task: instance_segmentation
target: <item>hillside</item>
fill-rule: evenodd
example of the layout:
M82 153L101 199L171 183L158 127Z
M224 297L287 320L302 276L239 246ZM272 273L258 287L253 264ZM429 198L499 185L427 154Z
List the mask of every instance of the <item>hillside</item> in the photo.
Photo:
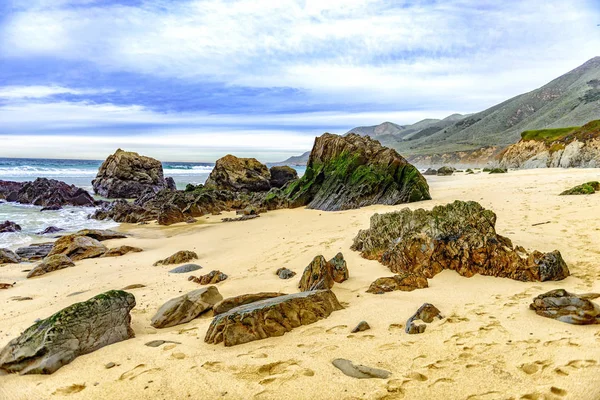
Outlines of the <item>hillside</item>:
M384 144L395 148L405 156L474 150L487 146L507 146L519 140L522 131L580 126L591 120L600 118L600 57L595 57L577 68L554 80L538 89L515 97L481 112L467 116L458 120L425 120L413 125L401 126L386 122L385 134L377 136L377 127L361 127L351 130L360 134L367 134L371 128L374 136ZM391 132L390 126L401 127L395 132Z
M274 163L271 163L271 165L280 165L301 166L305 166L307 163L310 155L310 151L308 151L298 156L293 156L283 161Z

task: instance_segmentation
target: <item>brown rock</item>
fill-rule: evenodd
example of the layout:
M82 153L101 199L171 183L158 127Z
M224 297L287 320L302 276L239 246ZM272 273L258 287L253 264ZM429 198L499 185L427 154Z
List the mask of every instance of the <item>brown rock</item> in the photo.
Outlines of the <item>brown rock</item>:
M164 328L173 326L188 322L196 318L202 313L211 309L213 305L224 299L215 286L208 286L210 287L195 290L184 295L170 300L163 305L152 318L152 326L156 328Z
M379 278L372 283L366 293L380 294L397 290L404 291L411 291L417 289L426 288L429 286L426 278L420 275L405 272L391 277L385 277Z
M251 294L246 294L238 296L227 298L214 305L213 310L215 315L221 314L227 312L236 307L275 297L283 296L286 295L281 293L275 292L263 292L259 293Z
M142 288L146 287L146 285L140 284L132 284L120 289L125 291L127 290L131 290L135 289Z
M536 297L530 305L530 309L534 310L537 314L546 317L555 319L562 322L578 325L600 324L600 306L590 300L600 297L600 294L595 293L583 294L579 295L570 293L563 289L556 289L540 295Z
M124 245L116 248L112 248L108 250L104 253L102 257L111 257L122 256L131 252L140 252L144 251L141 248Z
M365 321L361 321L351 332L352 333L357 333L363 331L370 330L371 328L369 324Z
M0 289L8 289L12 287L17 283L15 282L11 284L5 283L0 283Z
M343 257L343 255L340 251L337 255L328 262L328 267L331 273L333 280L337 283L341 283L349 279L349 273L346 262Z
M349 274L346 263L343 257L342 253L338 253L335 257L328 262L326 262L324 257L320 255L314 258L312 262L306 267L301 278L299 285L300 290L303 291L319 289L329 289L333 286L334 282L340 283L348 279Z
M35 267L28 273L27 278L30 278L43 275L47 273L70 267L74 267L75 265L71 259L67 256L63 254L57 254L50 256L46 257L42 262Z
M270 190L270 185L269 181L271 177L270 173L266 166L253 158L239 158L232 155L227 155L218 159L205 184L206 187L211 187L222 190L257 192L266 191Z
M198 277L190 276L187 280L192 281L201 285L215 284L225 280L229 277L227 275L217 270L214 270L209 273Z
M53 247L48 256L54 256L52 255L62 254L69 257L72 261L76 261L89 258L101 257L108 249L101 243L97 240L87 236L67 235L56 240Z
M166 226L182 222L186 222L190 218L184 215L180 208L172 204L165 204L160 208L157 220L158 224Z
M405 329L406 333L411 334L417 334L422 333L426 330L426 325L417 325L415 321L420 320L426 323L431 323L435 318L442 319L443 317L440 312L436 307L429 303L424 303L417 311L415 314L408 319Z
M276 336L281 336L297 327L310 324L327 317L334 311L343 309L334 294L329 290L319 290L299 293L277 297L237 307L225 313L217 315L212 321L205 337L205 342L216 344L222 342L227 346L231 346Z
M0 264L15 264L20 262L21 261L19 256L10 250L8 249L0 248Z
M254 219L259 217L261 216L256 214L254 215L244 215L240 217L230 218L223 218L222 221L225 222L233 222L244 221Z
M289 279L295 276L296 274L295 272L290 270L287 268L280 268L276 271L276 275L278 275L280 279Z
M164 265L179 264L191 261L191 260L198 259L198 255L194 252L185 250L184 251L180 251L176 253L165 259L157 261L152 265L157 266Z
M105 229L107 230L95 229L82 229L74 234L80 236L85 236L90 237L96 240L101 241L116 239L127 238L127 235L113 230Z

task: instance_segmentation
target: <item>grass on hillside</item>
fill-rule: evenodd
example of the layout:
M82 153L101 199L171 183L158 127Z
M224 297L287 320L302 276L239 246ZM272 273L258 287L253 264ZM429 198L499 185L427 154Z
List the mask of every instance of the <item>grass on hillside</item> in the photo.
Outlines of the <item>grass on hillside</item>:
M552 144L567 144L577 139L583 141L598 137L600 137L600 120L594 120L581 127L572 127L525 131L521 135L522 140L526 141L531 140L542 141L549 145Z
M526 141L530 140L543 141L548 143L559 139L566 136L573 131L581 127L567 127L565 128L544 129L540 130L531 130L522 132L521 135L522 140Z

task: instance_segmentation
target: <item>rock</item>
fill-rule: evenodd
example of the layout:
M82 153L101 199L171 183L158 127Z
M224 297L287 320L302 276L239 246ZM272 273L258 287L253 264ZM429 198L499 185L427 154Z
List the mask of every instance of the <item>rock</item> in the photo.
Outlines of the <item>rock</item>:
M101 241L116 239L127 238L127 235L122 233L111 230L89 229L84 229L75 233L74 235L81 236L85 236L90 237L96 240Z
M187 280L192 281L201 285L215 284L225 280L229 277L220 271L214 270L209 273L198 277L190 276Z
M253 158L239 158L232 155L227 155L217 160L214 167L205 183L205 187L209 187L222 190L256 192L267 191L271 188L270 184L271 174L265 165Z
M333 292L329 290L319 290L286 295L260 301L234 308L228 312L215 316L209 327L205 337L205 342L215 344L223 342L225 346L232 346L270 337L281 336L297 327L310 324L327 317L334 311L343 309Z
M50 226L48 227L42 231L41 231L36 234L41 235L52 234L63 231L65 229L58 228L54 226Z
M346 359L339 358L332 361L332 364L346 375L354 378L361 379L372 379L370 378L386 379L391 376L391 372L385 370L369 367L362 365L355 365L350 361Z
M170 300L160 307L156 314L152 318L151 325L156 328L164 328L186 323L196 318L204 312L209 310L217 303L223 299L216 286L210 286L205 288L195 290L184 295Z
M116 366L117 365L113 362L110 362L106 364L105 367L106 369L110 369Z
M21 231L21 227L17 224L11 221L6 221L2 223L0 223L0 233L10 233L19 232Z
M562 192L560 195L580 195L593 194L597 191L600 191L600 182L596 181L591 181L574 187L568 190Z
M233 218L223 218L222 221L225 222L233 222L244 221L254 219L260 217L260 215L242 215L244 216Z
M172 341L166 340L153 340L144 344L146 346L155 348L167 343L178 344L182 344L179 342Z
M506 173L509 171L505 168L492 168L491 170L490 168L489 174L495 174Z
M99 295L87 301L74 304L60 311L48 318L38 322L23 332L20 337L12 340L0 353L0 370L9 373L19 372L23 374L50 374L72 361L78 356L90 353L103 347L115 343L134 337L134 333L130 326L131 319L130 312L136 303L133 295L126 292L113 290Z
M157 266L164 265L179 264L187 262L198 258L198 256L195 252L184 250L176 253L165 259L157 261L152 265Z
M125 291L127 290L131 290L135 289L142 288L146 287L146 285L140 284L132 284L120 289Z
M277 297L287 295L282 293L274 292L260 292L262 293L246 294L233 297L227 298L214 305L213 309L214 315L221 314L227 312L236 307L252 303L263 300Z
M349 274L346 263L343 257L342 253L338 253L335 257L328 262L325 262L325 258L322 256L315 257L311 263L306 267L301 278L299 285L300 290L303 291L319 289L329 289L333 286L334 282L340 283L348 279Z
M509 239L497 234L495 230L496 215L475 202L456 201L444 206L436 206L430 211L420 209L413 211L407 208L399 211L385 214L376 214L371 217L369 229L360 231L354 240L352 249L360 251L362 256L368 259L376 259L396 273L403 272L410 272L430 278L445 269L455 270L462 276L470 277L477 274L509 278L522 281L535 281L562 280L570 274L568 268L558 251L545 254L535 251L530 254L517 251Z
M202 268L200 265L194 264L187 264L180 266L173 269L168 272L171 273L177 273L177 274L181 273L185 273L192 272L198 270Z
M149 157L139 155L138 153L125 151L118 149L114 154L109 156L100 167L96 178L91 182L95 193L108 198L138 198L145 192L149 190L155 193L173 185L164 178L162 165L160 161Z
M46 257L42 262L35 267L28 273L27 278L30 278L43 275L47 273L70 267L76 266L70 258L63 254L57 254L50 256Z
M366 293L380 294L397 290L404 291L411 291L428 287L428 283L426 277L412 273L404 272L394 276L379 278L372 283Z
M50 206L41 208L40 212L51 211L57 211L63 209L63 207L58 205L53 205L55 206Z
M183 213L180 208L172 204L166 204L160 208L158 216L157 221L160 225L164 225L166 226L182 222L186 222L188 218Z
M531 309L541 316L555 319L562 322L578 325L600 324L600 306L590 300L600 297L600 294L592 293L579 295L570 293L563 289L556 289L540 295L536 297L530 305Z
M33 298L32 297L24 296L14 296L10 298L10 300L15 301L26 301L33 300Z
M23 259L30 261L40 260L46 257L50 252L54 246L54 243L51 242L47 243L43 243L33 244L26 247L16 249L16 254Z
M357 208L374 204L396 205L402 203L431 199L429 188L425 179L414 166L410 164L394 150L382 146L378 141L352 133L345 136L340 136L327 133L316 139L303 177L289 185L285 190L290 206L306 206L310 208L331 211Z
M276 271L276 275L278 275L280 279L289 279L295 276L296 274L295 272L290 270L287 268L280 268Z
M443 319L443 317L440 312L436 307L429 303L424 303L417 311L416 313L407 320L407 323L405 328L405 332L409 334L417 334L422 333L426 330L426 325L417 325L415 321L420 320L426 323L430 323L433 322L434 318Z
M103 258L108 257L113 257L122 256L131 252L135 252L135 253L144 251L141 248L124 245L116 248L112 248L106 251L102 256Z
M165 180L166 184L166 188L170 190L177 190L176 185L176 183L173 177L166 177Z
M331 273L333 280L337 283L341 283L349 279L349 273L346 262L343 257L343 255L340 251L337 255L328 262L328 267Z
M59 254L63 254L69 257L73 261L77 261L89 258L95 258L104 255L108 249L102 243L97 240L87 236L81 236L74 234L76 235L66 235L56 240L53 247L48 256L51 256Z
M361 321L351 332L351 333L355 333L371 329L369 325L366 321Z
M294 180L298 179L298 175L296 170L288 166L274 166L270 168L270 187L280 188L284 187L286 184Z
M437 175L437 170L432 168L428 168L423 174L424 175L433 176Z
M15 282L11 283L13 284L5 283L0 283L0 289L8 289L12 287L17 283Z
M12 251L8 249L2 248L0 248L0 265L3 264L15 264L20 262L21 260L19 256Z
M440 176L449 176L453 174L454 172L454 168L443 166L437 170L437 175Z
M63 206L69 205L74 206L82 206L91 207L95 206L95 202L91 195L85 190L58 180L43 178L38 178L34 181L21 183L1 181L5 183L0 185L0 193L4 193L8 201L18 202L24 204L31 204L49 209L59 209Z

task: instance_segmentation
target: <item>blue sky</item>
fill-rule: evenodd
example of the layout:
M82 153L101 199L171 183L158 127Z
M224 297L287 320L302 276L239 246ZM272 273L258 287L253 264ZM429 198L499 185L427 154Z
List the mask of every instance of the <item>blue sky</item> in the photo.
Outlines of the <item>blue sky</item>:
M506 0L502 2L485 0L407 1L363 0L245 1L221 0L0 0L0 157L104 158L119 146L168 161L212 161L228 152L272 162L309 150L315 137L326 131L342 134L354 126L377 124L387 120L402 124L430 117L441 118L456 112L467 113L479 111L520 93L536 88L600 54L600 9L597 0Z

